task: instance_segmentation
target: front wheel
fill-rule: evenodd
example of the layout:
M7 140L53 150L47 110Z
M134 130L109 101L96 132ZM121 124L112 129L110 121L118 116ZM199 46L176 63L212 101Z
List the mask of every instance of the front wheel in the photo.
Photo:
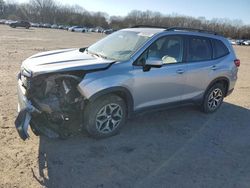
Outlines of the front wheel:
M107 95L97 99L97 100L87 106L85 112L84 117L86 130L90 135L98 138L102 138L112 136L118 133L122 126L124 125L126 118L127 111L126 110L126 105L123 99L116 95Z
M225 89L223 85L219 83L218 83L214 85L209 89L208 90L205 95L204 98L202 106L202 111L206 113L211 113L216 111L221 105L223 101L225 94Z

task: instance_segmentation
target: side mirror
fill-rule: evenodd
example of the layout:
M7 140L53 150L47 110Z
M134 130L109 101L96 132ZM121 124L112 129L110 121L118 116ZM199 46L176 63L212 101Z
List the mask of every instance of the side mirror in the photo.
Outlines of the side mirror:
M146 60L144 65L143 70L144 72L149 71L152 67L155 68L161 68L163 64L162 60L157 59L153 58L150 58Z
M151 67L158 68L162 67L163 63L162 60L156 59L148 59L147 61L146 59L145 65L147 65Z

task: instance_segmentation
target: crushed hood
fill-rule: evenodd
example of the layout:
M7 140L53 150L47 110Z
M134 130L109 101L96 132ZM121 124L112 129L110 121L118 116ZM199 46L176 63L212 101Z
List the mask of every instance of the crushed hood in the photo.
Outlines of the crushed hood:
M85 70L100 69L108 67L111 63L115 61L111 60L108 60L94 56L90 54L84 53L79 51L79 49L64 49L62 50L58 50L39 53L34 55L23 61L22 66L21 68L24 69L29 72L34 76L41 74L47 73L58 72L68 71L79 70Z

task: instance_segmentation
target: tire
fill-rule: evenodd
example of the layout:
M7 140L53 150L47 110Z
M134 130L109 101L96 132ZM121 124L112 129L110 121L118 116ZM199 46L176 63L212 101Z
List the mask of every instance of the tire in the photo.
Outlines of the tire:
M115 135L119 132L121 128L125 123L126 118L127 114L127 110L126 105L123 99L116 95L106 95L102 97L99 98L93 102L87 105L85 110L84 117L84 124L86 129L89 134L90 135L96 138L103 138Z
M219 109L219 108L223 102L223 101L225 94L225 89L222 83L217 83L210 87L205 94L203 102L201 108L203 112L208 113L212 113Z

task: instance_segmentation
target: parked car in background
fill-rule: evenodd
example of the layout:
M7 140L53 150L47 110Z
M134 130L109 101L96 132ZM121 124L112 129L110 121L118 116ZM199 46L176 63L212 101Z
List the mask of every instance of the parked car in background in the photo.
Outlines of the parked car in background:
M64 25L60 25L59 24L58 29L64 29L66 27Z
M59 26L56 24L54 24L50 27L53 29L59 29Z
M104 29L100 27L96 27L94 31L98 33L102 33L104 30Z
M65 30L67 30L71 27L66 25L62 28Z
M232 39L229 38L228 41L229 41L231 45L236 45L236 41Z
M14 28L19 27L23 27L27 29L28 29L32 26L31 25L29 22L25 21L17 21L13 22L9 24L10 26L10 27Z
M13 23L17 21L10 20L6 20L5 23L7 25L11 25L9 24Z
M248 45L246 46L250 45L250 40L246 40L242 42L242 45Z
M38 23L30 23L31 25L31 27L40 27L40 24Z
M89 28L88 31L91 32L95 32L95 29L93 28Z
M238 39L237 41L236 39L236 44L239 45L243 45L243 40L242 39Z
M68 29L68 30L72 32L85 32L88 30L86 28L79 26L73 26Z
M102 32L106 34L110 34L116 31L112 29L107 29Z
M4 19L0 19L0 24L5 24L6 20Z
M43 24L41 24L40 27L45 28L51 28L51 24L47 23Z
M67 30L71 27L69 26L64 25L60 25L59 24L58 29Z

